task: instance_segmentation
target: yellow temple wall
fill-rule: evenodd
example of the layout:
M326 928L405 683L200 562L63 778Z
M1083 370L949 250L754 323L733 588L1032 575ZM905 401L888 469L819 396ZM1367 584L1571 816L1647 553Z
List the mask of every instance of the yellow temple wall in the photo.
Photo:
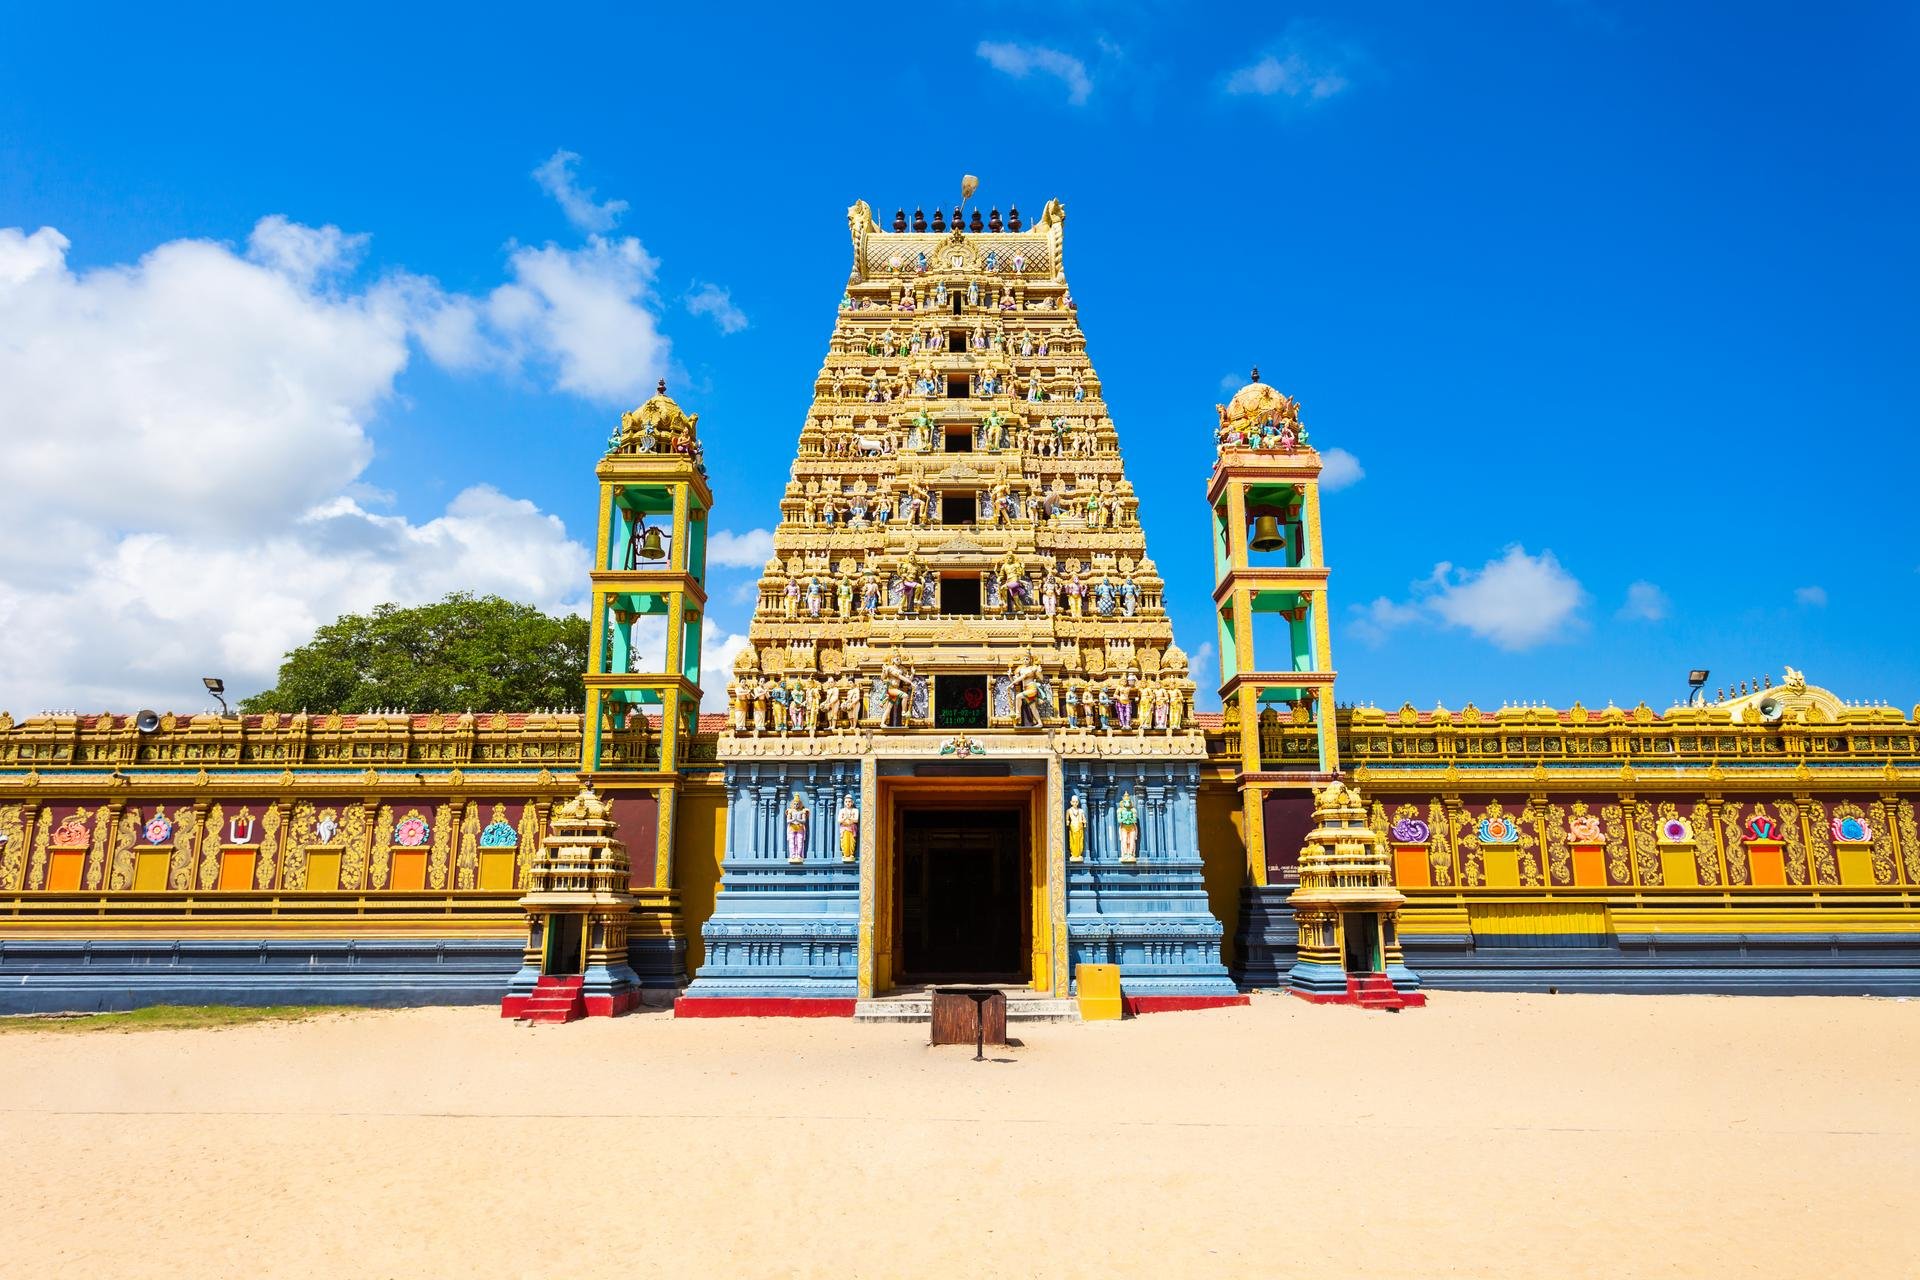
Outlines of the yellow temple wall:
M1231 780L1216 778L1202 781L1197 803L1200 853L1204 864L1203 875L1211 913L1223 923L1222 959L1231 967L1236 961L1236 930L1242 890L1248 878L1248 859L1244 829L1244 818L1239 789Z
M722 861L725 855L727 792L717 778L684 784L679 797L675 844L675 876L681 911L680 927L685 939L688 972L694 971L705 958L701 927L713 913L720 885Z

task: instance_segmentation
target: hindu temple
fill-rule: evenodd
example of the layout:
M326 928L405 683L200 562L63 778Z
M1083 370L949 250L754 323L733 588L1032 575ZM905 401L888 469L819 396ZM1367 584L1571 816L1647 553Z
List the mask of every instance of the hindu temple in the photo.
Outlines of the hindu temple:
M152 1003L491 1003L513 1016L560 1019L670 1004L680 1016L866 1016L935 983L993 984L1038 1001L1072 996L1079 965L1116 965L1130 1013L1239 1002L1261 987L1382 1008L1417 1007L1424 989L1912 993L1920 990L1920 708L1848 704L1790 667L1667 707L1360 707L1336 701L1320 447L1341 433L1257 373L1224 405L1194 405L1190 431L1215 443L1212 473L1193 477L1191 518L1211 530L1220 711L1202 711L1128 476L1127 434L1110 416L1091 352L1108 317L1082 317L1067 276L1065 209L1055 200L1029 222L1018 209L848 210L850 269L819 301L835 323L812 387L793 388L797 436L745 647L727 671L701 671L711 490L700 423L665 388L619 420L599 457L585 706L559 710L207 715L121 710L0 717L0 1011L120 1008Z

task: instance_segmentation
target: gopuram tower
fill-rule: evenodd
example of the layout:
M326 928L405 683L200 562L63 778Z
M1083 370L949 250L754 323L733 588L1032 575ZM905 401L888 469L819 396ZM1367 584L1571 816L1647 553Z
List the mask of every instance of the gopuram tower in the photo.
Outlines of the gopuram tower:
M704 929L705 960L678 1007L682 1014L850 1012L855 999L918 983L966 978L1068 995L1077 963L1118 963L1125 997L1138 1009L1239 1000L1220 959L1221 926L1207 910L1195 806L1205 741L1192 722L1193 683L1172 629L1063 264L1065 212L1056 200L1029 226L1017 210L896 213L883 231L863 201L849 209L853 264L806 417L749 635L728 682L728 721L718 746L729 796L721 893Z

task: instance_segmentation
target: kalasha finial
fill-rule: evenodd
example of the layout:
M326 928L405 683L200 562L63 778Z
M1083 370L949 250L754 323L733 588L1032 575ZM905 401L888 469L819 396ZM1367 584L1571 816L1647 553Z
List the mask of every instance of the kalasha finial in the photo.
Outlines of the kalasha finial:
M656 393L661 396L666 396L666 384L663 377L657 383Z
M1257 365L1251 369L1251 382L1257 384L1260 382L1260 372Z

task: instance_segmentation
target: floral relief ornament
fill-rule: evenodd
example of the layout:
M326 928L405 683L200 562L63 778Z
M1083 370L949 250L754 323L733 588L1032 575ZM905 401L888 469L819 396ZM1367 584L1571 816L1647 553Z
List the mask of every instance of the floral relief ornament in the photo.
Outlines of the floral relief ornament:
M1830 824L1830 832L1834 841L1845 843L1870 843L1873 837L1871 825L1863 818L1849 815L1832 817Z
M147 821L141 830L144 842L150 845L161 845L169 843L174 831L174 825L165 815L163 810L156 808L154 816Z
M431 835L431 824L424 818L417 814L410 814L395 825L393 833L393 840L396 845L407 847L421 847L427 843Z
M1518 825L1512 818L1502 814L1491 814L1481 818L1477 825L1477 836L1481 844L1498 845L1517 844L1520 839L1520 831Z

